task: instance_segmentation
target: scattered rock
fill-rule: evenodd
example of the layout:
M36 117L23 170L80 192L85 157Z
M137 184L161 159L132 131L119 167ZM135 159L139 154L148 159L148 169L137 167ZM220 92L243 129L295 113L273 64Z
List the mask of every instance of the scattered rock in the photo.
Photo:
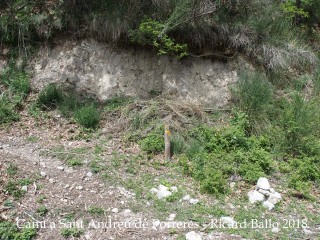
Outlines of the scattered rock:
M186 234L186 240L201 240L202 239L200 235L193 231L189 232Z
M194 199L192 198L188 201L192 204L196 204L200 201L198 199Z
M270 195L270 191L261 189L259 189L258 192L264 195L269 196Z
M232 182L229 184L230 188L234 188L236 184L235 182Z
M264 177L260 177L258 180L257 184L256 185L257 190L261 189L266 190L270 190L270 185L268 179Z
M266 201L264 203L263 201L263 206L269 210L269 211L273 209L274 208L274 204L270 203L272 202Z
M21 189L22 190L27 192L28 190L28 186L24 185L26 186L22 186Z
M249 202L253 204L253 203L260 202L264 201L265 199L264 195L259 192L255 190L251 190L248 194L249 200Z
M162 199L172 195L172 193L173 192L169 191L169 188L163 185L159 185L158 188L159 189L153 188L149 191L155 194L157 194L157 198L160 199Z
M56 168L62 171L64 170L64 167L60 166L59 166Z
M232 217L221 217L220 220L220 222L224 223L222 224L227 224L229 228L230 227L236 226L237 222L235 221L234 220Z
M57 182L53 179L51 178L50 177L49 182L53 184L53 183Z
M271 193L269 196L268 200L267 201L275 205L276 204L281 201L282 198L280 193L276 192L275 193Z
M248 195L250 203L254 203L260 201L264 201L263 206L269 210L271 210L275 207L274 205L281 201L282 198L280 193L276 192L272 187L271 189L269 182L267 178L262 177L258 179L256 186L256 190L253 190L248 193ZM267 199L266 201L264 200Z
M92 177L93 175L94 174L90 171L86 173L87 178L88 177Z
M170 214L168 218L167 217L167 221L173 221L175 219L176 215L177 214Z
M184 202L185 201L189 201L191 198L189 194L183 197Z
M279 233L280 231L281 230L277 227L273 227L275 228L272 228L271 232L274 233Z
M74 189L81 190L83 189L83 186L78 186Z
M42 171L41 170L40 174L42 177L46 177L46 173Z
M302 228L304 233L308 235L311 234L315 233L314 232L304 227Z
M131 213L132 211L129 209L125 209L121 212L125 215L127 215Z
M113 208L111 211L114 213L118 213L119 212L118 208Z
M157 230L157 227L160 226L160 221L156 219L157 220L153 220L152 226L153 224L152 229Z
M178 192L178 188L176 186L172 186L171 188L170 186L170 191L174 192Z

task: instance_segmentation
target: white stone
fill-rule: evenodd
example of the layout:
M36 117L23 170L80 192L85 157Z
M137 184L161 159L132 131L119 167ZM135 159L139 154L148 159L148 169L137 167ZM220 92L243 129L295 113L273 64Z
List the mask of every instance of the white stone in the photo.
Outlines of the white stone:
M184 202L185 201L189 201L191 198L189 194L183 197Z
M171 188L170 186L170 191L174 192L178 192L178 188L176 186L172 186Z
M193 231L189 232L186 234L186 240L201 240L202 239L200 235Z
M64 167L60 166L59 166L56 168L62 171L64 170Z
M258 192L266 196L269 196L270 195L270 191L261 189L259 189Z
M274 233L279 233L280 231L281 230L277 227L273 227L275 228L272 228L271 232Z
M236 184L235 182L232 182L229 184L231 188L234 188Z
M269 210L272 210L274 208L274 204L272 204L272 203L268 201L264 201L263 204L263 206Z
M200 201L198 199L194 199L192 198L189 200L190 204L196 204Z
M254 203L264 201L265 199L264 195L255 190L251 190L248 194L249 200L250 203Z
M93 175L94 174L90 171L86 173L87 178L88 177L92 177Z
M114 213L118 213L119 212L118 208L113 208L111 211Z
M46 173L42 171L41 170L40 175L43 177L47 176L46 175Z
M154 222L151 224L153 224L152 229L157 230L157 227L161 225L160 224L161 222L157 219L152 221Z
M226 217L224 216L220 218L220 222L224 223L222 224L227 224L229 228L230 227L236 226L237 222L235 221L234 220L232 217Z
M22 186L21 189L22 190L27 192L28 190L28 186L24 185L26 186Z
M270 193L275 193L275 190L272 188L270 188L269 192L270 190Z
M124 215L127 215L131 213L132 211L129 209L124 209L123 212Z
M271 193L267 201L273 204L276 204L281 201L282 198L280 193L276 192L272 194Z
M170 196L173 194L171 192L165 189L161 189L163 190L159 190L157 193L157 198L160 199L162 199Z
M260 177L258 180L256 185L257 189L261 189L268 190L270 189L270 185L268 179L264 177Z
M76 189L78 190L82 190L83 188L83 186L77 186Z
M302 228L304 233L308 235L311 234L315 233L314 232L304 227Z
M53 184L53 183L57 182L53 179L51 178L50 177L49 182Z
M158 187L158 190L161 191L169 191L168 187L165 186L160 184Z
M170 214L168 218L166 219L169 221L173 221L175 219L176 215L177 214Z

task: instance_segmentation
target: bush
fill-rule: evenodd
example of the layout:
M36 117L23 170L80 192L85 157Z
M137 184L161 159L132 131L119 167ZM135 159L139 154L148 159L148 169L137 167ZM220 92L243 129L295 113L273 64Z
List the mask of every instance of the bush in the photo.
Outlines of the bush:
M242 72L237 86L234 92L235 99L240 110L244 112L249 116L249 120L253 121L252 120L261 118L264 114L272 101L273 95L273 90L271 85L263 74L258 72Z
M68 93L70 94L66 94L61 102L59 103L58 108L62 114L63 116L67 117L71 117L76 110L81 106L81 104L78 100L77 96L73 93Z
M61 103L63 100L63 94L62 90L58 88L55 84L50 84L44 88L40 93L37 99L37 106L41 108L43 110L51 110L57 107L59 103Z
M32 228L27 228L19 229L15 223L12 223L8 221L1 221L0 219L0 239L5 240L12 240L10 239L19 240L29 240L33 239L36 235L36 229Z
M75 119L77 123L86 128L95 128L98 126L100 119L100 113L96 106L95 107L92 103L91 105L86 105L82 107L75 111L74 116Z
M24 71L15 67L10 66L12 67L7 68L1 75L2 82L14 93L18 95L22 98L23 98L28 95L28 94L30 90L30 82L28 74Z
M146 153L155 154L164 151L165 145L164 141L164 137L158 134L153 133L151 134L150 134L145 138L138 143L140 144L142 150L148 152Z
M17 121L19 120L19 116L14 110L13 105L12 107L9 103L0 100L0 124L14 122L12 121Z

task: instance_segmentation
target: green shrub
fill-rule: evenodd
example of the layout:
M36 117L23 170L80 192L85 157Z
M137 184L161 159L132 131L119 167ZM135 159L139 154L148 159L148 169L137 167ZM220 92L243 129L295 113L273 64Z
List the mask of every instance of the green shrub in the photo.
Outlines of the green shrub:
M83 234L83 230L76 228L64 228L62 229L61 230L61 235L66 238L73 237L79 237Z
M148 152L146 153L155 154L164 151L165 145L163 136L158 134L153 133L151 134L150 134L145 138L139 142L140 145L142 150Z
M36 229L32 228L27 228L19 229L15 223L12 223L8 221L0 221L0 239L5 240L29 240L33 239L36 235Z
M96 106L95 107L92 103L91 105L88 105L81 107L75 111L74 116L75 119L77 123L86 128L95 128L98 126L100 119L100 113Z
M44 88L40 93L37 99L37 106L41 108L43 110L51 110L57 107L59 103L61 103L63 100L63 94L62 90L58 88L55 84L50 84Z
M242 72L239 77L239 81L234 92L234 96L239 109L247 114L251 123L258 122L266 118L266 113L272 102L273 96L273 89L271 85L263 74L258 72Z
M81 104L78 99L76 95L73 93L69 93L64 96L62 101L58 104L58 108L60 112L61 112L63 116L67 117L71 117L76 110L81 106Z
M218 170L212 170L210 169L206 171L205 175L206 175L205 179L200 182L200 190L203 192L213 194L217 196L221 195L222 194L226 194L228 191L227 177L224 175L222 171Z
M15 112L14 107L14 106L6 101L2 100L0 100L0 124L14 122L19 120L19 116L18 113Z
M1 81L14 93L18 95L22 98L24 98L29 93L30 89L30 83L29 76L24 70L16 68L15 66L9 66L1 75Z

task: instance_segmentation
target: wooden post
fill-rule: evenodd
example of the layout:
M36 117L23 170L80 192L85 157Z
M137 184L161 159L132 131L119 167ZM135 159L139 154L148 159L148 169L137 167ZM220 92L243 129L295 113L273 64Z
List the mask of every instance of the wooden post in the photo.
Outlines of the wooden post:
M170 144L170 137L171 133L169 129L169 126L167 125L165 125L164 142L165 140L165 159L168 161L172 160L171 159Z

